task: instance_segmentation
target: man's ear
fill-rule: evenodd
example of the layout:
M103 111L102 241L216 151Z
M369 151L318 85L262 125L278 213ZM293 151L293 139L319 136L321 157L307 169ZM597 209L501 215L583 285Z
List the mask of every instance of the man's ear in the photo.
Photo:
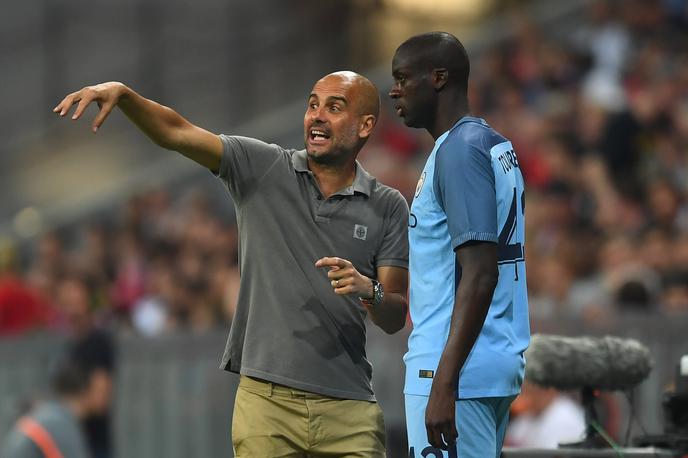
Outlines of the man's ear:
M360 138L368 138L371 134L378 119L373 115L363 115L359 127L359 132L358 134Z
M448 80L448 70L445 68L437 68L432 70L432 79L433 87L438 91L442 89Z

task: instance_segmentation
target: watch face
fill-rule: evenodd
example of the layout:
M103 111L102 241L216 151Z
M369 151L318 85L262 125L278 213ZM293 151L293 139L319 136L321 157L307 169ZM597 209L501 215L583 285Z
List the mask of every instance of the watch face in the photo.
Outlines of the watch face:
M384 294L382 287L379 281L375 281L374 284L374 300L376 303L380 303L382 301Z

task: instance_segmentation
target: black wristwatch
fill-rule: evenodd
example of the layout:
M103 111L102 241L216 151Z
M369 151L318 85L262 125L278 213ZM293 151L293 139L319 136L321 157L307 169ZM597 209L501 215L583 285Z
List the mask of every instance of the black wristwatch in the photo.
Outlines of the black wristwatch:
M359 297L359 300L369 307L374 308L378 306L382 302L384 295L384 291L381 283L377 280L371 279L373 287L373 294L372 298L363 298Z

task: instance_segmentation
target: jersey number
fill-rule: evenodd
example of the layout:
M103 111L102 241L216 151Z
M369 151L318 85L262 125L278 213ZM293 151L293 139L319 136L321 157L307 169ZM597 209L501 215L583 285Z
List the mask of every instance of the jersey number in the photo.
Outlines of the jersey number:
M512 201L508 215L504 226L500 232L498 238L498 263L513 263L524 260L523 247L522 243L513 240L517 227L517 213L518 208L517 197L517 191L514 187ZM525 204L525 193L521 192L521 212L523 215Z
M421 452L421 457L426 458L444 458L443 450L429 446L424 448ZM448 450L448 458L457 458L458 455L456 446ZM414 447L410 447L409 454L409 458L417 458L416 456Z

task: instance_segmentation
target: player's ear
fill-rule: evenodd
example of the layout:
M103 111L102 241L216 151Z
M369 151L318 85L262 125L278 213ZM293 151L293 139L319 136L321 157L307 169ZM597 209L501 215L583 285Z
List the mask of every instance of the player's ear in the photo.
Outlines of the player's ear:
M361 117L361 122L359 126L359 138L368 138L371 134L378 119L372 114L370 115L365 115Z
M448 70L445 68L437 68L432 70L432 79L433 87L437 90L441 90L447 82L448 78Z

